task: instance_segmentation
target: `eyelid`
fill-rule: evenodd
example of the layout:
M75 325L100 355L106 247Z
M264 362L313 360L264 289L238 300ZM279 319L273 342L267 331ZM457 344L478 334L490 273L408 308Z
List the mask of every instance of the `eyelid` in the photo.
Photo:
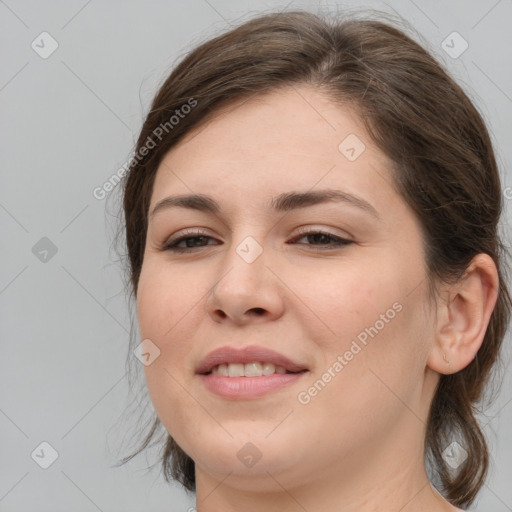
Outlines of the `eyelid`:
M295 232L294 236L287 241L287 244L308 246L313 250L319 252L328 252L332 250L337 250L355 243L351 236L336 234L325 228L311 225L303 225L298 228L298 232ZM217 239L204 231L204 228L194 228L187 228L183 231L176 233L161 244L160 250L165 251L172 251L178 253L194 253L196 249L200 249L210 245L187 248L178 248L178 244L187 239L204 238L212 240ZM322 248L322 244L318 246L314 244L301 244L296 242L305 236L322 235L332 238L330 239L335 242Z
M170 237L166 238L164 241L164 246L174 242L181 238L191 236L206 236L215 238L207 232L205 228L197 227L192 228L186 228L175 233Z
M315 225L303 225L298 228L294 236L295 237L302 234L309 234L314 231L324 233L336 237L347 239L352 241L352 237L347 232L339 233L334 233L328 230L327 228ZM167 245L183 237L190 236L206 236L215 238L204 230L207 228L194 227L196 228L187 228L172 235L172 237L168 238L163 243Z
M335 228L329 228L318 225L305 225L299 227L297 231L297 235L302 234L308 234L314 231L324 233L330 235L334 237L342 238L353 242L353 237L349 233L345 231L338 233L331 231Z

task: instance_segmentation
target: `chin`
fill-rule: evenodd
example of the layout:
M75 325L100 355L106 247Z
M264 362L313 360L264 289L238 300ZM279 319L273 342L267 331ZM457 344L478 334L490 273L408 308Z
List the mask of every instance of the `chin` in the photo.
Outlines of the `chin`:
M298 450L297 446L304 447L305 443L294 439L290 432L283 428L279 435L276 431L269 435L270 430L266 428L259 432L254 431L249 435L241 429L236 433L228 428L233 435L233 439L224 432L221 439L217 434L211 438L202 437L203 441L199 446L196 440L189 440L194 445L191 450L187 451L196 464L196 471L200 466L201 470L222 482L229 473L226 483L241 490L250 491L258 490L272 492L278 490L276 480L283 484L291 485L302 479L307 480L309 476L301 474L304 468L310 468L306 471L311 472L311 468L306 461L313 455L305 450Z

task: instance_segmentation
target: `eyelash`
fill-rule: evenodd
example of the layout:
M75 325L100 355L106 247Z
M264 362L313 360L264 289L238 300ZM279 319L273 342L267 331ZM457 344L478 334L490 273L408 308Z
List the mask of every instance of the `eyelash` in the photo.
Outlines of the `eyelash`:
M187 230L184 235L171 242L165 243L161 250L183 253L191 252L206 246L190 247L185 248L181 247L177 247L178 244L186 240L202 238L214 239L202 231ZM306 236L319 235L326 236L336 241L327 248L322 248L316 247L314 250L318 251L333 250L352 244L353 241L336 236L328 232L320 230L302 230L301 233L296 236L292 239L292 242L300 239ZM311 245L309 244L298 244L301 245ZM213 244L205 244L209 246Z

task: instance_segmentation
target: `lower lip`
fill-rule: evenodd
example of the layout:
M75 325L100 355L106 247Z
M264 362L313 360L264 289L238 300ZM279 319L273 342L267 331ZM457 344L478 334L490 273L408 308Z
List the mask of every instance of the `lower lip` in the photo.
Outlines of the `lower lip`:
M210 374L206 375L199 375L206 388L213 393L222 397L230 399L246 399L257 398L278 390L297 382L306 372L301 373L279 374L275 374L257 377L228 377Z

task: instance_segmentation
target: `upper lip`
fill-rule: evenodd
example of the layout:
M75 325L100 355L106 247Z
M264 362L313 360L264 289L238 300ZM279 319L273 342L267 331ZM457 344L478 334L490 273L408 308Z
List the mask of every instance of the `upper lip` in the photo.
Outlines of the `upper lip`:
M216 349L211 352L204 358L199 363L196 368L196 374L204 374L208 373L216 366L221 364L240 363L244 364L254 362L272 363L276 366L281 366L286 370L292 372L299 372L307 369L304 365L291 360L287 357L273 350L258 346L253 345L242 348L238 348L227 346Z

